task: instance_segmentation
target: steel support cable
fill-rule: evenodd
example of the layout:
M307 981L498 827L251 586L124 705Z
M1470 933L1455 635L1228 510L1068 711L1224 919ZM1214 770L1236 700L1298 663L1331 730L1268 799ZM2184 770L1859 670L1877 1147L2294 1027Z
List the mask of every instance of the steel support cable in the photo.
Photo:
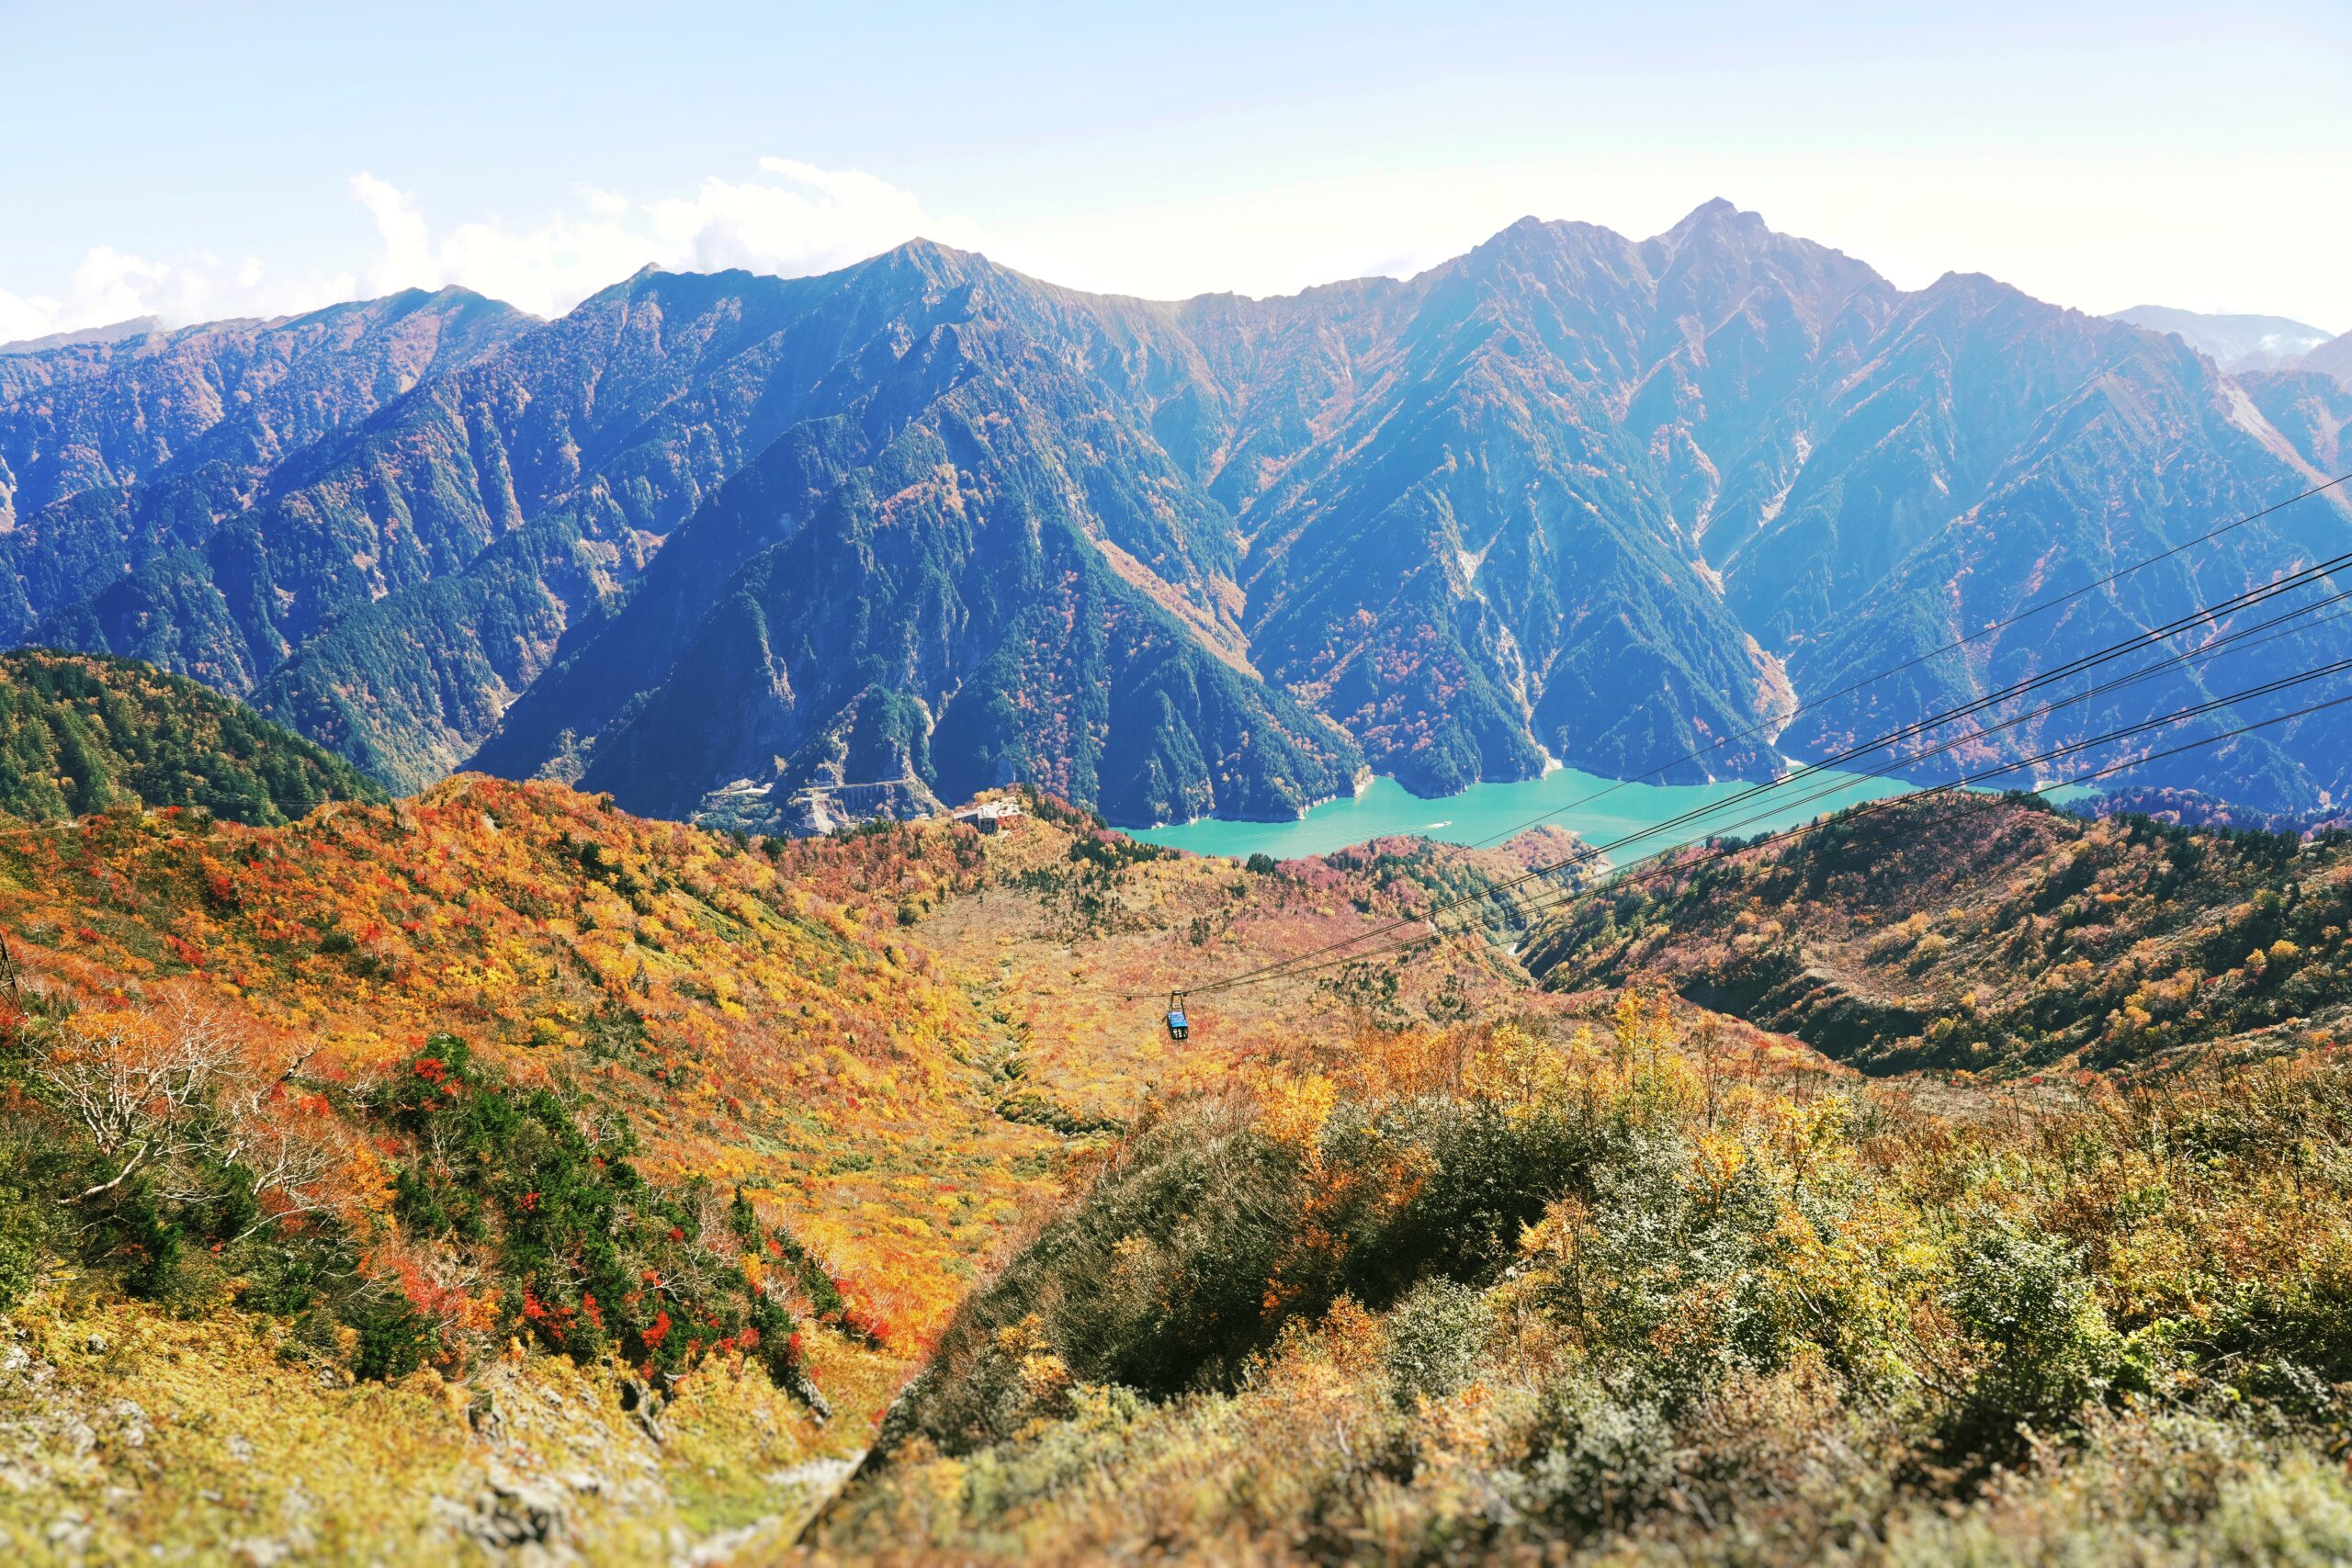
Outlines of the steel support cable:
M1498 885L1442 903L1419 919L1398 919L1298 956L1302 958L1360 943L1462 906L1476 903L1605 855L1610 850L1672 831L1916 737L1925 731L1999 705L2056 681L2067 679L2231 613L2247 608L2321 580L2333 571L2352 565L2352 552L2346 552L2177 617L2173 621L2071 660L1815 762L1804 764L1778 779L1752 785L1721 801L1704 803L1649 827ZM1251 978L1296 960L1275 961L1187 988L1202 994ZM2304 607L2304 613L2334 602L2330 598Z
M2352 671L2352 659L2341 659L2334 663L2291 674L2239 691L2227 696L2219 696L2176 712L2168 712L2165 715L2109 731L2101 736L2093 736L2086 740L2075 740L2033 757L2024 757L2015 761L2005 761L1962 778L1922 790L1915 790L1874 802L1867 802L1850 809L1838 818L1826 820L1852 820L1860 816L1872 816L1880 811L1909 802L1919 802L1969 787L1988 778L1996 778L2036 766L2095 748L2144 733L2153 728L2163 728L2170 724L2178 724L2215 710L2271 694L2327 677L2331 674ZM1393 921L1382 931L1395 931L1412 924L1424 924L1430 927L1425 936L1417 936L1410 941L1375 947L1368 952L1357 952L1320 964L1303 964L1303 959L1315 959L1340 945L1355 945L1356 941L1367 941L1377 933L1368 933L1349 942L1334 942L1305 952L1296 958L1264 966L1245 976L1234 976L1227 980L1216 980L1208 985L1192 985L1189 995L1209 995L1221 989L1231 989L1238 985L1260 985L1267 980L1283 980L1298 974L1309 974L1317 968L1330 968L1338 964L1356 962L1403 947L1419 945L1450 934L1435 927L1435 921L1442 909L1433 909L1429 915L1414 919ZM2061 790L2071 783L2086 783L2090 778L2104 778L2109 773L2117 773L2130 766L2144 766L2148 762L2177 755L2183 750L2194 750L2194 748L2174 748L2164 752L2152 752L2144 757L2130 757L2095 773L2067 778L2025 791L2025 795L2044 795L2051 790ZM1845 785L1831 785L1826 789L1792 802L1786 802L1733 823L1721 825L1702 837L1718 837L1735 828L1742 828L1772 816L1778 816L1791 807L1803 807L1840 790ZM2274 724L2283 724L2310 712L2318 712L2324 707L2335 707L2342 701L2352 701L2352 695L2299 710L2250 726L2222 732L2220 736L2213 736L2213 740L2224 740L2246 732L2250 728L2267 728ZM1595 893L1598 888L1563 888L1557 896L1536 905L1536 909L1543 909L1547 902L1555 906ZM1759 849L1760 844L1770 844L1801 832L1806 832L1821 824L1816 819L1815 823L1806 823L1779 835L1772 835L1753 844L1743 844L1739 849ZM1678 844L1668 844L1648 856L1644 856L1644 861L1668 856L1702 840L1688 840ZM1616 878L1629 874L1634 867L1623 867L1616 873ZM1453 903L1470 903L1470 900L1453 900ZM1735 850L1725 853L1736 853Z
M1838 814L1801 824L1740 845L1720 845L1689 860L1644 867L1641 862L1617 871L1608 882L1590 888L1564 889L1547 903L1554 909L1581 897L1600 896L1618 882L1637 880L1670 870L1682 871L1734 855L1765 849L1833 825L1844 826L1897 807L1907 807L1968 789L1978 782L2103 744L2126 735L2177 722L2245 698L2244 693L2144 724L1930 788L1865 804ZM2086 784L2121 771L2207 747L2352 702L2352 694L2231 728L2173 748L2125 759L2094 771L2033 787L1986 797L1983 808L1996 808L2012 795L2039 797L2074 784ZM1408 941L1263 975L1237 984L1258 984L1286 979L1431 945L1462 930L1433 930ZM2271 692L2352 666L2350 660L2260 688ZM1658 860L1691 846L1686 843L1666 849L1645 860Z
M1889 677L1959 649L2025 620L2111 585L2128 576L2220 537L2292 505L2352 481L2352 472L2329 479L2116 570L2102 578L2027 607L1960 637L1801 705L1785 716L1790 720ZM1485 847L1506 840L1553 818L1600 799L1631 783L1642 782L1703 757L1735 739L1761 732L1771 721L1760 721L1732 731L1708 745L1628 779L1613 781L1601 789L1468 847Z

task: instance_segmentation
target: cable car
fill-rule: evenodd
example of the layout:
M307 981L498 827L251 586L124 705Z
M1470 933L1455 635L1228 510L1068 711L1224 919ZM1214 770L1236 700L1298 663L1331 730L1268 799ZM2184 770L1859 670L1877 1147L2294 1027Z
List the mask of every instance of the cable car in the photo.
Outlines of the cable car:
M1173 1041L1182 1042L1188 1038L1189 1024L1183 1005L1183 998L1182 993L1172 993L1169 999L1169 1007L1165 1021L1170 1036Z

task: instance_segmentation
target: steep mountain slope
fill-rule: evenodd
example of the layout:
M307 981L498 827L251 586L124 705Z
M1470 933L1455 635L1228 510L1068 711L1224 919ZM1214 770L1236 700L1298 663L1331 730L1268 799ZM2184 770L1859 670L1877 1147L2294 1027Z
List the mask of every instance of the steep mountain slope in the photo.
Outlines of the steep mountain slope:
M1917 657L2048 590L2094 579L2335 474L2334 413L2304 394L2276 428L2249 393L2174 343L2041 304L1988 279L1954 276L1905 295L1842 254L1772 233L1756 216L1715 202L1640 245L1585 226L1526 223L1405 288L1416 297L1388 337L1348 356L1352 371L1320 413L1329 433L1238 512L1251 542L1247 620L1252 659L1349 722L1374 761L1421 787L1523 768L1529 741L1602 772L1640 772L1695 750L1679 775L1768 772L1766 746L1792 696L1831 691ZM1804 716L1781 744L1811 756L2309 562L2340 525L2342 503L2322 501L2246 529L2083 606ZM2203 768L2278 807L2309 808L2342 794L2346 750L2309 727ZM2188 679L2148 686L2105 713L2066 712L2018 736L2020 750L2208 694ZM2305 636L2278 657L2318 659L2325 642ZM1403 671L1427 689L1391 694L1383 682Z
M519 311L461 289L429 295L416 290L293 318L104 336L0 357L0 627L17 639L42 617L100 590L146 560L175 548L201 546L216 524L254 504L273 469L312 442L356 423L429 378L476 359L531 324Z
M0 522L17 524L49 505L90 488L130 486L161 470L233 454L264 467L405 392L432 370L463 363L519 331L530 320L508 307L458 288L431 295L416 290L281 320L227 321L181 329L98 335L46 348L21 347L0 359Z
M1347 787L1360 764L1429 792L1529 775L1550 757L1614 774L1762 775L2314 559L2347 513L2340 498L2306 502L2069 606L1964 656L1936 652L2038 594L2092 580L2273 502L2334 472L2344 426L2334 389L2310 373L2223 376L2169 337L2031 300L1984 277L1949 276L1917 293L1895 289L1860 263L1711 202L1645 242L1585 225L1527 221L1411 280L1363 279L1268 301L1211 297L1171 304L1080 294L922 242L820 278L640 276L331 432L270 468L266 486L141 486L139 525L96 523L17 564L28 636L147 659L246 694L401 788L473 760L494 772L586 779L648 810L685 811L722 786L877 781L956 793L1026 779L1124 819L1285 813ZM2145 781L2239 795L2264 810L2314 810L2352 793L2352 747L2328 726L2305 725ZM2204 694L2202 674L2153 681L2093 713L2067 710L1998 742L2023 751ZM1900 679L1800 711L1871 672L1908 665ZM2288 638L2279 660L2318 657L2324 637ZM853 753L876 781L836 779Z
M2262 420L2314 475L2335 476L2352 470L2352 381L2338 380L2306 369L2240 377L2236 381Z
M1815 708L1789 733L1794 747L1812 755L1956 704L2340 552L2345 503L2337 493L2302 502L2127 576L2052 615L2033 617L1952 653L1939 649L2063 588L2087 583L2286 500L2324 479L2234 382L2214 382L2198 357L2180 345L2055 311L1984 280L1950 279L1920 299L1938 319L1929 374L1950 388L1939 438L1948 457L1925 465L1920 479L1950 495L1939 527L1850 601L1823 603L1789 662L1799 691L1837 690L1867 672L1908 664L1895 678ZM2276 808L2306 809L2342 796L2349 758L2325 724L2276 732L2169 766L2161 781L2223 793ZM2242 661L2208 671L2179 670L2090 707L2070 707L2011 732L2018 751L2114 727L2244 685ZM2320 626L2271 644L2264 656L2279 671L2325 662L2341 638ZM1992 462L1969 463L1969 399L1988 399L2010 420L2015 440L1984 448ZM2018 362L2056 370L2044 398L2019 403L2010 386ZM1932 765L1923 776L1948 777L1968 762L1965 750ZM2263 613L2316 600L2325 583ZM1952 360L1947 344L1970 344L1975 358Z
M314 444L279 469L255 506L198 547L158 558L87 600L49 616L62 641L148 658L238 693L250 692L295 649L354 609L459 570L528 520L557 517L575 538L569 593L575 602L639 565L706 488L732 470L779 352L778 329L796 316L808 286L736 276L712 279L633 279L589 300L561 321L529 332L458 375L434 378L367 425ZM529 648L502 650L527 662Z
M705 500L719 513L673 577L702 597L672 618L690 631L731 573L795 527L798 511L950 420L1014 422L1010 432L983 430L976 453L1002 448L1002 470L974 478L976 495L1004 491L1012 513L993 534L1017 555L1030 531L1093 576L1088 624L1114 599L1136 626L1116 657L1150 665L1109 737L1110 714L1039 716L1040 733L982 713L1003 682L974 682L967 728L989 755L957 754L965 779L995 783L1018 773L1098 798L1092 747L1110 746L1123 809L1143 817L1215 804L1221 761L1228 808L1287 811L1347 787L1356 761L1344 737L1198 648L1169 604L1182 602L1153 565L1195 589L1186 614L1214 624L1214 581L1233 547L1202 499L1089 388L1057 388L1036 314L1052 309L1047 295L976 260L918 245L831 277L795 280L639 276L461 375L437 382L365 430L307 452L269 501L204 551L159 561L57 620L57 636L189 665L405 786L437 777L485 739L504 707L580 633ZM631 803L679 811L729 774L792 753L877 676L865 666L912 652L826 639L796 675L825 705L733 740L715 733L690 789L606 773ZM963 583L981 615L950 604L933 645L892 688L934 705L1015 635L1049 648L1046 579ZM559 727L590 738L640 689L614 671L593 677L592 713L561 712ZM766 468L789 496L752 480L754 513L717 493L752 455L775 448ZM864 583L815 607L888 630L897 606L857 611ZM1061 687L1076 694L1102 677L1082 644L1062 656ZM933 592L940 571L994 571L967 558L907 580L908 592ZM1200 736L1138 728L1196 708ZM649 685L677 649L663 643L638 658ZM1242 749L1239 735L1295 734L1295 747ZM1026 316L1015 331L993 321L1000 296ZM754 667L733 665L727 678L762 680Z
M28 650L0 654L0 813L37 821L88 814L122 805L197 808L238 822L267 826L297 818L329 800L379 800L383 792L343 759L193 682L131 662L91 656Z
M2223 372L2233 373L2286 368L2327 342L2335 334L2291 319L2266 315L2203 313L2157 306L2141 306L2112 313L2108 319L2181 338L2188 345L2213 360Z
M978 259L923 246L888 259L925 272L955 318L879 373L850 410L797 425L679 533L629 603L510 714L477 764L502 773L560 765L593 738L582 778L639 809L682 814L705 792L740 775L805 783L793 760L867 709L898 714L883 778L913 769L950 797L1020 779L1135 821L1210 813L1285 816L1349 787L1358 758L1344 736L1217 654L1231 547L1215 506L1177 471L1085 363L1057 343L1078 333L1059 299Z
M1726 208L1709 208L1645 246L1587 226L1523 223L1413 286L1417 306L1385 350L1390 358L1317 445L1240 514L1253 540L1249 613L1253 657L1363 738L1373 761L1425 792L1537 771L1544 750L1602 770L1657 762L1758 721L1776 700L1775 673L1706 580L1695 544L1712 498L1654 481L1679 467L1707 414L1690 339L1722 326L1736 336L1762 319L1781 329L1781 340L1722 354L1729 378L1768 377L1803 360L1820 315L1868 281L1863 270L1818 247L1730 232ZM1767 766L1764 746L1751 739L1713 760L1724 774ZM1641 395L1677 413L1637 434L1624 423L1626 400ZM1634 690L1664 698L1634 706L1622 699Z

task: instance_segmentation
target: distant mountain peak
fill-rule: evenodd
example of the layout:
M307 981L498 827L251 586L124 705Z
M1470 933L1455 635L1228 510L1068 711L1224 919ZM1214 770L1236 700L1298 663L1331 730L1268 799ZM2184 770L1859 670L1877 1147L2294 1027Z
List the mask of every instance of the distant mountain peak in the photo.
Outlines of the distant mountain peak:
M962 261L982 259L980 254L950 246L924 236L918 235L903 242L885 254L900 256L907 259L949 259Z
M1982 271L1952 271L1944 272L1917 294L1917 298L1931 304L1951 300L1961 301L1973 310L1982 310L2032 299L2022 290Z
M107 324L50 334L0 344L0 355L20 355L34 354L64 347L115 343L165 330L162 317L148 315Z
M1760 217L1753 212L1746 211L1726 197L1715 197L1702 203L1681 220L1678 227L1690 226L1705 220L1744 216L1760 220Z
M2154 305L2140 305L2111 314L2108 319L2148 331L2172 335L2211 358L2224 373L2289 367L2330 341L2331 333L2293 319L2267 315L2206 313Z
M1739 208L1727 199L1718 197L1702 203L1689 213L1662 236L1671 246L1695 237L1730 232L1768 234L1772 231L1759 213Z
M2295 368L2329 376L2348 387L2352 387L2352 333L2329 339L2295 364Z
M965 282L978 276L1001 274L1006 271L981 253L960 249L919 235L902 243L860 265L865 267L879 266L910 271L935 283Z

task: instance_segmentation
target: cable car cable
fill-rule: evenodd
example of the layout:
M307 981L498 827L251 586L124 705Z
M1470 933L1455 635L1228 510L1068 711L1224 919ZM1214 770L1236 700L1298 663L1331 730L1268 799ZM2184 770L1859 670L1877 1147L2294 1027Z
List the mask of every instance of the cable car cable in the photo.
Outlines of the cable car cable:
M2105 743L2116 737L2108 736L1932 788L1868 803L1741 844L1719 846L1688 861L1664 865L1626 867L1595 887L1564 890L1548 903L1554 908L1584 897L1600 896L1617 881L1656 875L1667 870L1684 870L1720 859L1763 849L1833 825L1844 825L1896 807L1910 807L1970 787L1971 784L2066 753ZM2123 760L2097 770L2031 788L1987 797L1982 809L1996 808L2012 795L2044 796L2053 791L2219 743L2352 702L2352 694L2228 729L2177 747ZM1430 945L1462 932L1460 927L1452 931L1434 931L1408 941L1238 982L1251 985L1290 978ZM2221 699L2216 704L2133 728L2139 729L2173 722L2236 699ZM2278 683L2273 689L2333 671L2331 668ZM1645 860L1657 859L1690 845L1671 846Z
M2215 539L2281 510L2352 481L2352 472L2330 479L2113 572L2103 578L2028 607L1970 634L1798 705L1781 721L1784 728L1787 722L1888 677L1958 649L2040 614L2110 585L2133 573ZM1642 782L1701 758L1739 738L1759 732L1772 721L1764 720L1726 734L1713 742L1629 779L1613 781L1600 790L1467 847L1487 847L1508 840L1557 816L1592 803L1630 784Z
M1951 783L1849 808L1845 817L1868 816L1900 803L1931 797L2060 757L2172 724L2246 700L2352 669L2352 658L2272 682L2223 697L2216 698L2185 710L2149 720L2082 741L2073 743L2036 757L2001 764ZM1770 816L1778 816L1784 807L1777 807L1712 831L1709 835L1665 846L1632 863L1636 864L1677 852L1708 838L1718 837L1730 829L1749 825ZM1537 912L1593 894L1609 884L1603 883L1596 886L1564 889L1548 900L1539 900L1532 908ZM2154 759L2146 757L2127 760L2101 772L2097 777ZM1802 806L1837 793L1836 785L1787 805ZM1286 977L1299 971L1287 969L1246 982L1252 984ZM1452 934L1432 930L1431 935L1458 934L1463 928L1457 927ZM1612 873L1612 879L1628 872L1631 866ZM1789 831L1792 833L1817 825L1817 821ZM2050 784L2045 789L2064 787L2062 783ZM2043 789L2025 793L2041 794ZM1775 841L1769 837L1761 842ZM1366 954L1351 955L1360 959Z
M1998 705L2050 682L2067 678L2174 636L2200 624L2305 586L2352 562L2352 551L2184 615L2170 623L1984 694L1932 717L1917 721L1814 762L1804 764L1780 778L1749 786L1723 800L1705 803L1636 832L1498 886L1435 907L1430 917L1454 907L1476 902L1634 841L1675 829L1900 742L1941 725ZM1197 992L1219 987L1280 965L1280 961L1192 987ZM1333 948L1355 944L1415 921L1401 920L1329 944ZM2301 614L2323 606L2333 599L2304 606Z

